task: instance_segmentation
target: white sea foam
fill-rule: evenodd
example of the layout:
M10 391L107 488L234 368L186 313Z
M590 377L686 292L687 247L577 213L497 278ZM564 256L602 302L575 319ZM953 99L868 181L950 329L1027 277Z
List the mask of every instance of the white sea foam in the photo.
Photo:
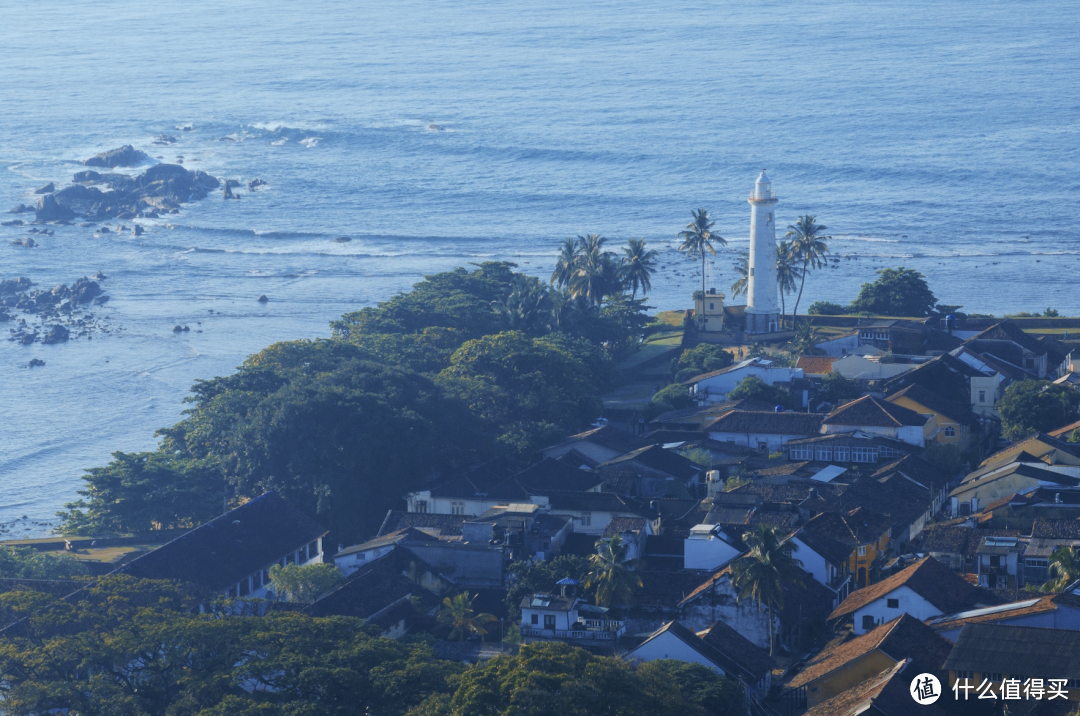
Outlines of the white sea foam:
M308 148L313 148L319 145L319 141L323 138L319 137L307 137L298 141L299 144Z

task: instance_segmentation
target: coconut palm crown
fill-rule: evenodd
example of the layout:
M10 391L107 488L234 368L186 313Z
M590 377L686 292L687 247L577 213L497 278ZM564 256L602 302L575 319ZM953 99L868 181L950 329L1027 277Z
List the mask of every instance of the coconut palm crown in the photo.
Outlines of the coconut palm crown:
M713 230L715 222L711 220L709 213L706 209L700 208L692 211L692 221L676 236L682 240L679 250L694 259L700 258L701 264L702 287L701 292L705 295L705 266L706 252L716 255L714 243L723 246L727 244L726 240Z

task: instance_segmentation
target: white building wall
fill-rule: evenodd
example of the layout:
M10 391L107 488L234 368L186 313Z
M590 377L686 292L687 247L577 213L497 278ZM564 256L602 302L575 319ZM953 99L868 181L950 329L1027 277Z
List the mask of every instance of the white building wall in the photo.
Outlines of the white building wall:
M904 584L881 598L861 607L854 613L854 634L860 635L872 630L863 628L863 617L868 616L873 617L875 626L885 623L905 613L921 621L942 615L941 611ZM899 603L897 608L888 608L887 599L897 599Z
M726 675L722 668L706 659L699 653L684 642L669 632L665 632L657 637L629 652L626 658L641 661L650 661L662 659L670 659L699 664L715 671L722 675Z
M750 376L756 376L769 385L773 385L777 383L788 383L794 378L804 378L803 370L799 368L793 368L766 366L751 364L710 378L704 379L692 385L690 392L691 396L700 402L707 403L724 402L727 398L727 394L733 390L742 380Z
M762 442L767 445L770 452L782 450L788 441L802 439L813 436L804 434L778 434L756 433L710 432L708 437L719 442L732 443L757 449Z
M717 536L699 537L695 536L684 540L684 569L690 569L715 571L737 557L741 553L735 548Z

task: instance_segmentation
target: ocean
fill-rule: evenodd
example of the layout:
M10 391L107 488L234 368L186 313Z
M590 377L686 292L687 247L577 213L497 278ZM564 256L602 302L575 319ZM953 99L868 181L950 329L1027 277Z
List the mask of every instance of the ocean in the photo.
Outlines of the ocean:
M32 191L49 181L65 186L83 158L125 144L222 178L263 179L268 185L228 202L218 192L166 218L140 221L142 236L68 225L42 237L23 227L0 227L0 279L25 276L44 288L102 271L110 302L92 311L106 330L53 346L0 341L0 531L9 536L46 535L64 503L76 498L83 469L106 464L112 451L152 450L155 429L176 423L193 380L229 373L250 354L275 341L329 336L329 320L408 288L425 274L483 260L509 260L546 279L558 244L568 236L598 232L616 244L641 236L663 253L649 302L657 309L685 308L701 279L695 264L677 255L675 236L697 207L709 208L728 244L710 264L709 285L728 290L735 253L746 248L752 183L762 167L773 177L781 228L808 212L828 227L838 262L809 276L801 308L818 299L847 303L878 268L904 266L923 271L940 301L984 314L1055 309L1080 316L1078 216L1080 212L1080 8L1077 2L663 2L309 2L284 6L253 2L160 4L74 0L21 8L4 3L0 68L0 211L36 199ZM165 147L152 142L161 133L178 139ZM38 243L31 248L9 244L29 236Z

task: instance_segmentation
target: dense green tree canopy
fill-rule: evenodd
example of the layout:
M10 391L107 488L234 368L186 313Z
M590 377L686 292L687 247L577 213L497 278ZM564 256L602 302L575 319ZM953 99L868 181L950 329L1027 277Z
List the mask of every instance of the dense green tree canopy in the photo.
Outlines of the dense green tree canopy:
M915 270L902 267L898 269L887 268L877 271L878 279L871 283L863 284L857 297L850 307L851 312L904 317L923 317L933 313L937 300L928 285L923 275Z
M89 569L73 555L41 552L29 547L5 545L0 548L0 579L60 579L78 576L89 575Z
M797 407L797 402L792 394L780 388L766 384L759 376L749 376L741 381L728 395L728 400L747 399L752 399L783 406L789 409Z
M1040 431L1045 432L1075 422L1080 401L1080 391L1069 385L1056 385L1048 381L1027 380L1011 384L997 407L1001 415L1004 435L1010 440L1018 441Z
M673 366L676 381L682 382L701 374L725 368L733 364L734 359L731 353L714 344L703 343L691 349L684 350L676 360Z
M501 656L465 671L457 681L457 687L451 697L436 695L412 712L413 716L473 716L477 714L501 716L703 716L707 713L728 716L744 714L739 686L701 665L664 662L635 663L616 658L594 656L583 650L560 643L543 643L523 646L517 656Z
M832 371L822 379L820 391L818 395L819 399L830 402L833 406L839 406L856 399L863 395L860 387L853 381L848 379L836 371Z
M88 588L79 599L61 600L31 592L0 593L0 615L7 619L27 618L22 627L0 639L0 715L27 716L67 709L82 716L233 716L238 713L265 716L349 716L366 712L399 716L431 695L450 692L449 678L463 671L460 665L437 659L428 645L379 638L358 619L340 617L315 619L295 613L273 612L264 617L194 613L194 600L168 582L144 582L125 577L106 577Z
M511 563L508 568L508 586L506 602L507 611L511 620L520 619L520 604L523 597L536 593L551 593L558 590L556 583L563 578L570 577L583 583L590 568L589 559L578 555L561 555L553 559L537 562L532 562L521 560ZM592 594L579 584L578 595L586 599L591 599Z

